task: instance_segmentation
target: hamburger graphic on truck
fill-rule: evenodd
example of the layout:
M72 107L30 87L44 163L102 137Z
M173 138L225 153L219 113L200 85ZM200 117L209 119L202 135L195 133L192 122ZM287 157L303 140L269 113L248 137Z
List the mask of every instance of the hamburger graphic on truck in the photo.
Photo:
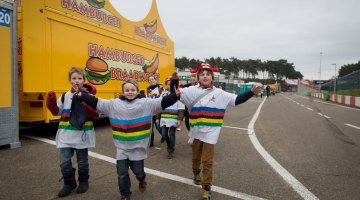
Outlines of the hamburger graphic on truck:
M108 70L108 66L106 62L103 60L99 58L95 57L92 57L87 60L86 65L85 71L88 82L94 84L94 85L98 85L105 84L110 78L110 71Z
M91 5L93 7L100 9L104 7L105 3L105 0L86 0L90 6Z

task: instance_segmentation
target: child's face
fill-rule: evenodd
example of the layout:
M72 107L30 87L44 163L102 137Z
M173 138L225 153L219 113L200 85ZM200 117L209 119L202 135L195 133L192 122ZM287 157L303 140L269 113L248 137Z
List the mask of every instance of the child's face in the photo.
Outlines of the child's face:
M190 81L191 85L196 85L197 81L197 78L195 77L190 77Z
M138 94L138 90L137 89L134 85L130 83L126 83L123 87L123 94L127 99L131 100L135 98Z
M212 84L213 78L212 80L213 76L212 78L212 73L207 70L203 70L199 72L199 81L200 85L207 87L211 86Z
M73 74L72 72L70 79L70 83L71 83L73 88L77 91L79 88L83 87L84 81L83 75L80 74L76 72L74 72Z
M170 86L171 81L169 80L165 82L165 86L168 87Z
M153 77L149 77L148 81L150 85L156 85L157 82L155 78Z

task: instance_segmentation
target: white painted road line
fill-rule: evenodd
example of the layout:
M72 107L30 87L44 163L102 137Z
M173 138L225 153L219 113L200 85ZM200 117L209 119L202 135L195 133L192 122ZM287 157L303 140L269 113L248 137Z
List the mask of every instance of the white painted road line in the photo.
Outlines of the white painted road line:
M235 129L244 130L248 130L248 128L242 128L229 126L221 126L225 128Z
M360 127L358 127L354 125L346 123L344 124L346 125L353 128L358 129L360 130Z
M260 113L260 111L266 99L266 96L259 106L256 112L252 118L248 126L249 136L252 143L255 148L259 153L272 168L291 186L301 197L307 200L318 200L318 198L313 194L300 182L293 176L283 167L265 150L258 140L255 133L254 128L255 123Z
M316 113L319 115L325 117L325 118L330 119L332 117L330 117L319 112L320 113Z
M202 187L194 184L192 179L190 179L170 174L166 173L160 171L147 168L145 168L145 172L149 174L157 176L163 178L178 182L197 187ZM265 199L258 197L250 195L236 191L216 186L212 186L211 188L213 192L217 192L222 194L240 199L249 200L265 200ZM89 152L89 156L98 159L114 164L116 164L116 159L103 155L90 151ZM52 145L56 145L55 141L44 138L36 137L37 136L21 135L23 136L32 139L44 142Z
M306 107L308 110L313 111L313 109L312 108Z

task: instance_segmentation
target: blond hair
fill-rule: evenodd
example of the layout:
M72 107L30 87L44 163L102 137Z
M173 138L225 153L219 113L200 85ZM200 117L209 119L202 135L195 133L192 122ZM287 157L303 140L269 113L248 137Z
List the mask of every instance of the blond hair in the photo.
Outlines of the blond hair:
M137 90L138 93L139 91L139 86L137 82L133 79L127 79L127 80L123 82L122 87L123 92L124 90L124 85L128 83L129 83L135 86Z
M70 67L68 75L69 81L71 80L71 77L73 73L77 73L81 75L82 75L82 76L85 82L85 73L84 69L83 69L79 67Z

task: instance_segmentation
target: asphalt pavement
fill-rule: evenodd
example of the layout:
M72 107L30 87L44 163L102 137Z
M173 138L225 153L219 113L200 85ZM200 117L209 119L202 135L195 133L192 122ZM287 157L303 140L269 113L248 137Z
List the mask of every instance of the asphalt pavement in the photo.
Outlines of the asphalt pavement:
M252 98L247 102L236 107L228 107L219 141L215 146L213 190L213 199L229 200L240 199L358 199L360 192L357 188L360 184L360 135L358 130L345 124L360 126L359 111L341 107L335 104L326 104L307 97L291 93L286 93L266 98ZM58 199L57 194L63 184L59 167L58 150L54 145L57 126L45 126L36 128L25 129L20 131L21 148L11 149L0 147L0 199ZM188 142L187 131L183 123L182 130L177 132L175 157L167 160L166 143L160 143L160 134L155 135L155 147L150 150L149 158L145 160L148 186L144 193L139 191L133 174L130 175L132 183L132 199L139 200L145 199L150 200L172 199L177 200L200 199L200 188L192 183L191 156L191 148ZM96 147L91 149L89 158L90 168L90 188L85 194L73 193L62 199L100 199L107 200L120 199L115 162L115 149L111 135L111 130L106 119L96 121L95 127L96 135ZM74 166L77 160L73 160Z

